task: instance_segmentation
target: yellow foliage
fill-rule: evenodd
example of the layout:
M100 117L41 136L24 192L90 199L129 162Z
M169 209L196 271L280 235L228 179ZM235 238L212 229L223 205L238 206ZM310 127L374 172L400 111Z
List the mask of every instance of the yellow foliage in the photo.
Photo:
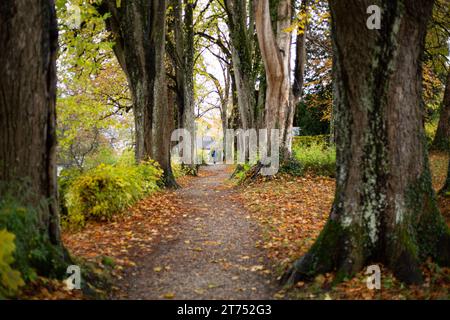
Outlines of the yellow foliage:
M11 264L14 262L13 253L15 250L15 242L14 244L15 235L5 230L0 230L0 296L5 295L7 296L16 293L19 287L24 285L24 282L19 271L17 271L11 268Z
M103 164L85 173L73 181L68 190L66 201L68 212L68 221L71 226L83 226L86 220L109 220L115 215L125 210L144 197L159 189L158 183L162 176L163 172L158 164L152 160L138 165L121 165L115 166Z

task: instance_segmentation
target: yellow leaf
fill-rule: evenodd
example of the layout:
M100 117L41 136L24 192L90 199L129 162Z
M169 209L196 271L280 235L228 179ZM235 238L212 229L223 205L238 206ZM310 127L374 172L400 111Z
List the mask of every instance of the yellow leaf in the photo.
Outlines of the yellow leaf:
M264 268L264 266L260 265L254 265L256 266L252 266L250 269L250 271L254 272L263 270Z
M167 293L162 296L166 299L174 299L175 295L174 293Z

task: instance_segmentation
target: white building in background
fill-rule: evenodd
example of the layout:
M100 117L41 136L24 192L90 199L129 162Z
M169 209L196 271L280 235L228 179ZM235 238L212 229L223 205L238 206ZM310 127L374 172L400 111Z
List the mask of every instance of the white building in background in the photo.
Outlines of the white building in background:
M301 128L299 127L293 127L292 130L292 135L295 136L300 136L301 134L300 135L301 131Z

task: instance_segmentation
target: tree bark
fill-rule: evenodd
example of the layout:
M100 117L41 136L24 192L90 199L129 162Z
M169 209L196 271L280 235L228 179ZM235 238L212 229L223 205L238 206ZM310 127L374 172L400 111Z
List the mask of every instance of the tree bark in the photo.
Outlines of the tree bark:
M224 81L223 86L217 78L213 74L209 74L210 78L214 84L217 93L219 97L220 105L220 112L222 128L223 135L222 148L222 158L226 160L227 142L227 129L229 129L229 109L231 94L232 82L232 78L230 70L231 66L231 61L229 64L219 61L222 71Z
M441 111L437 130L432 146L433 149L438 150L449 151L450 127L450 70L447 75L446 85L445 90L443 102Z
M290 67L291 33L284 31L291 26L292 13L290 0L278 0L276 22L276 33L274 32L272 22L269 3L269 0L255 0L255 18L258 40L261 53L265 65L267 86L265 109L265 116L266 128L269 132L273 129L280 129L280 144L283 158L288 160L291 156L292 142L292 130L294 114L294 108L291 102L290 87Z
M434 192L432 188L423 125L422 81L421 62L427 25L433 5L433 0L390 0L378 1L383 11L381 30L369 30L366 26L366 9L373 2L368 0L350 1L331 0L330 5L333 21L332 32L337 78L336 132L337 166L336 196L328 222L309 252L295 263L282 279L286 283L292 284L302 279L308 279L319 273L337 271L336 281L352 276L369 263L382 263L389 267L400 280L408 284L422 282L420 263L431 256L437 263L448 265L450 261L450 232L436 205Z
M175 66L176 87L177 95L177 102L179 113L179 118L181 121L181 127L189 131L191 135L191 152L192 160L190 164L182 164L188 166L193 175L197 175L197 166L194 160L196 152L195 142L196 140L195 135L196 131L195 122L194 87L194 55L195 51L194 44L194 8L195 4L191 1L185 0L183 5L183 0L172 0L174 19L174 32L175 42L172 54Z
M242 123L240 119L240 114L238 105L239 105L237 94L237 87L233 68L232 67L230 71L231 77L231 97L232 105L231 116L229 120L229 126L231 129L238 130L241 123Z
M227 15L227 19L232 47L232 59L235 83L240 117L242 129L258 129L258 119L262 116L258 113L255 96L256 76L258 65L254 62L255 53L254 28L254 19L251 1L245 0L224 0Z
M122 1L119 6L116 0L104 0L99 7L100 13L110 13L110 17L106 20L107 27L113 35L115 40L114 50L119 62L127 76L132 95L135 120L136 142L136 158L138 162L150 158L158 162L164 171L164 184L169 187L178 187L172 172L170 157L170 140L167 93L166 72L164 63L165 55L166 23L166 0L150 0Z
M0 163L0 192L17 192L17 183L26 182L30 195L27 203L39 209L39 228L49 243L59 249L62 259L67 259L65 251L61 243L57 188L56 161L56 58L58 43L58 34L54 2L48 1L4 0L0 5ZM0 194L1 200L5 194Z
M294 79L292 87L292 95L293 97L292 102L295 107L300 101L303 93L304 79L305 70L306 62L306 40L308 31L309 23L308 19L309 9L309 5L307 0L303 0L301 4L300 11L300 17L304 19L302 27L297 31L296 46L296 53L294 71Z

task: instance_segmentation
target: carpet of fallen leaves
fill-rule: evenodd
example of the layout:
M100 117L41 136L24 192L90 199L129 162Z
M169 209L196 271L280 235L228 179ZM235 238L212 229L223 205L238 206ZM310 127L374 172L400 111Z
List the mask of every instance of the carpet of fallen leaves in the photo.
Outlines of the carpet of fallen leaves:
M26 300L85 300L86 298L82 292L78 290L67 290L66 284L62 281L40 277L35 280L27 284L25 288L22 289L21 294L16 298Z
M170 239L175 231L172 222L179 217L182 210L176 198L172 192L159 192L141 201L125 214L114 219L107 223L90 223L84 229L77 232L65 232L63 235L63 240L66 246L73 255L91 260L109 258L113 260L114 264L118 266L118 271L126 267L135 266L134 260L152 251L152 246L163 238ZM116 275L120 278L119 271Z
M259 245L266 249L274 268L275 276L280 276L290 263L305 254L319 234L328 217L334 197L335 183L334 179L311 175L297 178L283 176L267 181L257 181L243 187L239 195L239 199L243 204L262 225L264 232L263 241ZM336 286L331 285L334 278L333 274L320 275L311 283L299 282L294 289L279 292L277 298L306 299L450 299L450 268L440 268L428 261L423 267L424 285L406 287L395 278L390 271L381 266L382 270L382 290L368 290L366 283L366 276L363 271L350 280L345 281ZM448 157L444 154L432 154L430 158L434 187L438 190L444 183L447 172L447 161ZM439 204L445 217L450 218L450 203L449 199L439 198Z
M311 176L295 178L283 176L262 183L255 182L244 187L244 192L240 193L240 198L245 207L256 216L259 222L265 226L267 231L261 246L268 250L269 258L279 262L282 269L289 265L296 256L305 253L311 245L324 225L334 198L334 180L329 178Z
M274 276L280 276L290 263L306 252L319 234L327 218L333 201L335 184L334 179L311 175L297 178L285 176L265 181L258 181L241 188L237 200L242 202L251 214L263 227L263 237L257 246L265 249L274 269ZM73 255L95 264L100 272L108 267L112 268L112 276L120 280L126 270L136 265L143 256L148 254L163 241L168 241L177 235L177 222L188 214L173 192L167 191L157 193L143 200L124 214L107 223L89 223L83 230L63 232L63 240L65 245ZM332 287L333 274L320 275L311 283L299 282L293 290L281 290L274 298L303 299L450 299L450 269L438 267L429 262L423 268L425 283L420 286L406 287L394 278L390 271L382 267L382 290L376 291L367 290L366 277L362 271L352 279ZM64 282L40 278L25 287L19 299L87 299L78 291L66 291ZM438 190L444 183L447 172L447 155L440 153L430 154L432 175L434 188ZM450 223L450 198L439 198L440 210ZM188 184L191 177L184 177L179 180L181 186ZM119 289L114 287L111 296L120 296ZM230 187L228 182L223 188Z
M160 191L144 199L122 214L107 222L90 222L83 229L75 230L64 230L62 236L64 245L74 257L82 259L95 266L92 270L100 275L105 269L112 269L109 275L114 279L121 280L127 268L134 267L139 259L148 254L162 241L173 239L177 232L176 226L178 221L188 214L173 191ZM66 286L62 281L40 278L25 287L19 298L26 299L54 300L59 299L88 299L89 297L76 290L67 292ZM107 294L111 297L121 294L118 287L112 286L111 291ZM192 177L184 176L177 181L182 186L186 185Z

